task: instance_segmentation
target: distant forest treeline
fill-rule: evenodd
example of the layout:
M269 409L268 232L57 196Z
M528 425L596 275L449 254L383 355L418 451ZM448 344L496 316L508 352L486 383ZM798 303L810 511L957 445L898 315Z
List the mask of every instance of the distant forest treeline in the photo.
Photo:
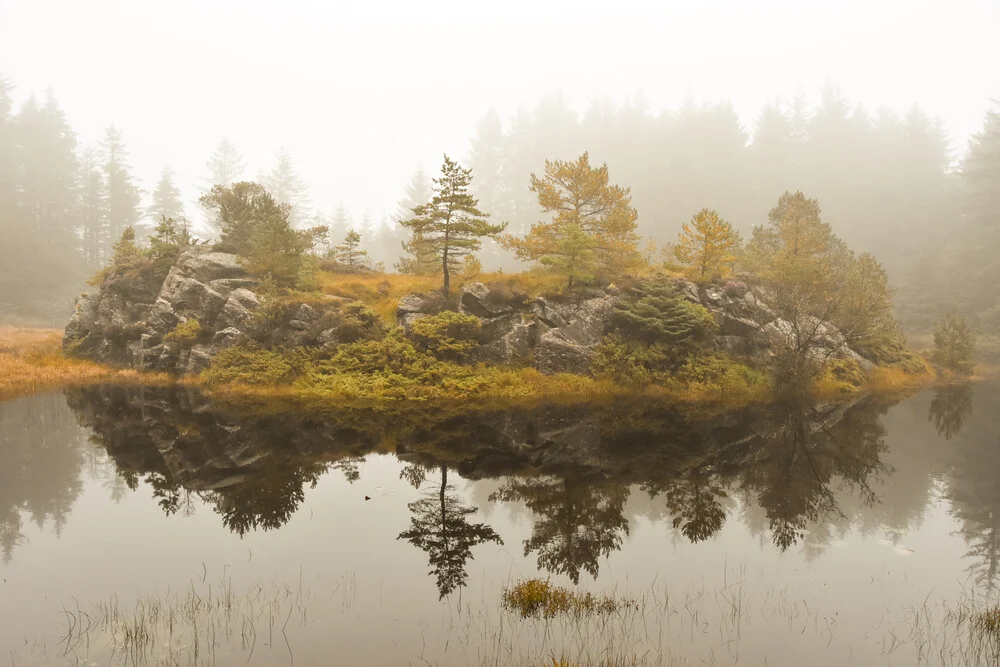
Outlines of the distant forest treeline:
M750 128L744 126L729 103L686 104L679 109L655 112L636 99L620 105L598 99L579 115L562 95L548 95L532 108L524 107L506 122L493 110L481 118L465 163L473 168L475 193L495 221L509 221L511 232L521 233L540 218L536 195L529 191L531 173L541 174L546 160L569 160L588 150L593 164L608 163L613 181L631 187L641 233L659 246L674 241L682 223L701 208L712 207L744 233L764 221L780 192L799 189L822 202L824 219L852 248L877 254L898 290L897 309L908 329L927 331L933 318L955 301L983 328L1000 329L1000 115L992 110L962 157L952 155L941 123L915 107L901 116L887 109L869 110L848 100L835 86L827 85L814 106L801 94L765 105ZM14 108L12 83L0 81L0 321L62 323L83 280L106 261L123 228L167 216L190 217L170 170L166 168L142 207L142 190L130 170L124 136L111 126L98 146L82 148L52 93ZM418 169L392 218L352 220L342 206L326 215L311 209L308 192L287 153L279 152L273 170L256 176L279 201L293 205L293 223L329 225L331 245L341 242L350 227L362 231L361 247L390 269L399 260L408 231L395 224L430 195L430 177ZM235 144L223 139L208 160L205 179L198 189L252 178ZM483 249L484 266L518 267L510 254L492 244Z

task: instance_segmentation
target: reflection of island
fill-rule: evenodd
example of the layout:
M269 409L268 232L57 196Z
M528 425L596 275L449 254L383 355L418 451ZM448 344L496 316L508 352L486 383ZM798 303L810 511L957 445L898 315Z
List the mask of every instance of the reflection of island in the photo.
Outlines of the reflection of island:
M82 488L81 471L85 461L85 440L62 394L47 394L0 403L0 561L7 563L12 559L15 548L24 541L23 520L25 516L41 528L49 522L58 535L66 523L69 512Z
M440 488L407 505L412 515L410 528L399 535L398 539L405 539L427 553L441 598L447 596L457 588L465 585L467 577L466 564L472 556L471 551L474 546L487 542L502 544L502 540L491 527L483 523L469 523L468 516L477 513L477 508L464 505L447 483L447 467L442 465L440 469Z
M937 436L924 423L905 418L900 452L887 452L882 418L891 403L871 397L846 404L785 404L696 419L664 405L551 406L536 410L463 414L414 413L390 420L351 413L232 413L182 389L90 389L74 391L69 399L81 423L90 427L117 467L124 489L144 483L167 514L184 515L193 495L209 503L228 528L239 533L276 528L286 523L303 501L305 490L326 472L339 471L347 483L359 479L367 453L393 451L404 464L400 477L418 489L435 480L425 496L410 504L410 526L399 536L426 551L442 596L464 584L465 568L475 544L501 541L490 526L472 521L473 509L448 483L453 472L469 480L494 480L489 504L523 507L533 520L531 536L522 543L526 555L534 554L540 568L579 581L582 572L596 577L601 559L618 550L629 531L629 518L639 512L666 523L678 539L701 542L718 533L736 509L749 527L782 550L801 542L809 554L819 553L838 531L904 529L927 502L933 471L946 471L949 451L935 445ZM984 476L980 490L974 480L951 492L956 510L969 527L969 542L993 543L976 537L993 524L989 490L993 477ZM992 469L983 459L984 437L968 425L955 440L967 457L954 466L954 479ZM892 458L904 464L906 484L881 484L893 473ZM950 397L936 405L966 405L958 410L968 420L967 399ZM976 446L964 445L975 431ZM950 415L942 423L957 423Z

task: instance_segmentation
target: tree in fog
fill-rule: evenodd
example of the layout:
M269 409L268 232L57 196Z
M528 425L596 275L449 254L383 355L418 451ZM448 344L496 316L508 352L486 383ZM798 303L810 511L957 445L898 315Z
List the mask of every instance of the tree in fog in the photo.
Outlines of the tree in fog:
M716 211L708 209L702 209L683 224L681 233L674 250L676 258L687 267L689 277L698 282L705 282L727 277L732 273L741 244L741 239L730 223L720 217Z
M946 368L967 374L972 372L974 365L972 361L975 350L975 336L969 325L965 315L954 305L935 325L933 360Z
M113 125L108 127L100 144L102 153L104 182L106 187L104 204L105 220L105 238L109 245L122 234L126 227L134 227L140 216L140 192L131 174L128 162L128 156L122 132Z
M100 265L104 258L102 243L103 231L103 222L105 218L105 203L103 194L106 190L105 181L99 154L96 148L88 147L81 153L78 183L78 212L82 238L82 249L85 262L92 267Z
M949 440L959 434L963 426L973 411L973 394L971 386L964 384L951 384L938 387L934 390L934 395L928 410L928 421L933 423L939 435Z
M408 505L411 515L411 527L399 535L397 539L404 539L427 553L441 599L465 584L467 579L466 564L472 557L472 548L485 542L504 543L499 535L486 523L470 523L468 517L476 513L478 508L464 505L447 483L447 467L441 466L441 482L437 493L432 492Z
M181 220L186 218L183 205L181 199L181 193L174 180L173 173L169 167L165 167L152 194L152 203L149 212L155 222L165 218Z
M397 210L393 217L393 221L399 224L413 216L414 209L429 202L433 195L433 181L422 167L418 167L413 174L410 181L405 187L404 196L397 204Z
M359 233L352 229L347 232L342 243L336 246L336 252L335 259L340 262L349 266L362 266L367 264L368 260L368 252L360 249L361 237Z
M278 203L262 185L248 182L239 182L228 188L217 185L200 199L202 206L213 214L214 223L220 232L219 249L240 255L247 269L258 275L270 275L278 284L288 286L296 284L303 265L303 257L328 230L321 227L304 230L295 230L290 223L291 205Z
M289 206L289 218L293 227L299 226L304 220L309 203L309 199L306 185L298 175L293 165L288 151L283 148L277 152L275 164L271 171L262 177L261 181L264 186L277 202Z
M246 163L236 146L227 138L223 138L217 145L215 150L206 165L209 172L209 188L214 185L230 186L241 179L246 169Z
M506 224L492 225L487 220L489 214L479 211L478 200L468 192L472 179L472 170L463 167L445 155L440 178L434 179L433 196L429 202L414 208L412 217L399 223L412 232L410 244L417 243L409 250L415 257L432 254L438 259L443 277L442 293L449 296L451 272L469 255L479 250L483 237L494 237L504 231Z
M966 217L964 250L956 262L966 282L974 282L984 288L975 290L971 296L972 304L978 310L1000 307L1000 264L996 257L1000 242L1000 103L995 108L987 113L983 127L970 141L969 150L962 168L963 206Z
M896 339L897 327L891 304L892 293L884 270L874 258L867 254L856 256L821 219L819 202L800 193L785 192L770 212L767 225L756 226L746 252L746 262L757 280L769 290L772 309L789 324L774 359L774 369L783 387L799 388L820 369L824 362L846 346L876 347ZM818 342L827 335L826 322L837 326L842 334L838 345L821 347Z
M531 176L531 191L536 193L541 210L552 215L551 221L535 223L524 238L506 234L501 240L502 244L515 252L519 259L539 262L553 266L568 277L571 287L576 267L584 266L583 259L593 252L593 269L611 279L637 267L642 261L637 247L636 222L638 214L632 205L629 188L609 184L607 164L595 168L590 166L589 156L586 152L574 162L546 161L544 177Z

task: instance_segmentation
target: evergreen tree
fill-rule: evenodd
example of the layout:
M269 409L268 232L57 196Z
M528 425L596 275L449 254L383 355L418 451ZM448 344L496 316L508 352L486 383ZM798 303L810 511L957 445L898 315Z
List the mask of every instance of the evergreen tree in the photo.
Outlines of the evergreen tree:
M104 226L106 218L104 195L106 187L101 161L98 151L93 147L88 147L81 153L78 189L78 214L81 227L83 256L85 263L92 268L98 266L104 261L103 246Z
M429 202L433 195L433 182L422 167L418 167L412 176L410 182L405 189L405 196L397 204L397 210L392 219L397 225L412 217L413 209Z
M127 160L127 155L122 132L113 125L106 129L104 138L101 143L103 176L105 187L104 210L105 215L104 234L107 243L120 236L126 228L133 227L138 222L140 215L139 209L140 199L139 191L130 172Z
M158 221L164 218L182 220L186 218L179 188L175 184L172 170L166 166L162 171L156 187L152 194L152 204L148 211L153 219Z
M400 223L412 232L411 245L415 240L418 245L410 250L416 256L433 253L439 259L443 276L443 295L449 296L451 270L468 255L480 249L482 238L495 236L503 231L506 224L492 225L487 222L488 215L478 209L478 202L468 191L472 178L472 170L461 166L445 155L440 178L434 180L434 195L429 202L413 209L413 217Z
M553 215L551 222L537 222L523 239L508 235L501 239L502 244L515 252L519 259L536 261L555 266L567 267L566 254L569 250L582 256L583 246L576 242L568 242L566 237L577 236L580 230L591 239L597 271L611 279L641 265L636 228L637 211L632 207L628 188L609 185L607 164L595 169L590 166L588 153L584 153L576 162L546 161L544 178L531 175L531 191L537 193L538 203L542 210Z
M280 285L295 285L303 265L303 257L328 230L322 227L296 231L290 224L290 205L278 203L262 185L248 182L239 182L230 187L214 186L211 192L201 198L202 206L213 213L215 225L220 232L219 249L240 254L248 270L258 275L269 275Z
M348 231L342 243L336 246L336 251L335 259L340 262L349 266L363 266L368 264L368 252L360 249L361 235L353 229Z
M731 274L741 245L741 239L730 223L721 218L714 210L702 209L692 217L690 221L683 224L680 237L675 247L675 255L679 261L688 267L690 277L699 283L727 277Z
M230 186L241 179L246 169L245 161L235 145L227 138L222 138L206 165L209 171L209 189L215 185Z
M306 185L298 176L287 150L280 148L276 155L276 163L272 170L260 180L278 203L289 205L289 218L294 228L301 225L305 218L309 202Z

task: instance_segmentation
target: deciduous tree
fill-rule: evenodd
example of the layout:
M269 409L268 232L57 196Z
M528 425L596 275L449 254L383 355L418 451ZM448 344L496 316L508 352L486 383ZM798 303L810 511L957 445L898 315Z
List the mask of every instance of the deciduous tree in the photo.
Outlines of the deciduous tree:
M720 217L716 211L709 209L702 209L684 224L674 251L678 260L687 267L690 277L699 282L705 282L731 275L741 243L741 239L730 223Z

